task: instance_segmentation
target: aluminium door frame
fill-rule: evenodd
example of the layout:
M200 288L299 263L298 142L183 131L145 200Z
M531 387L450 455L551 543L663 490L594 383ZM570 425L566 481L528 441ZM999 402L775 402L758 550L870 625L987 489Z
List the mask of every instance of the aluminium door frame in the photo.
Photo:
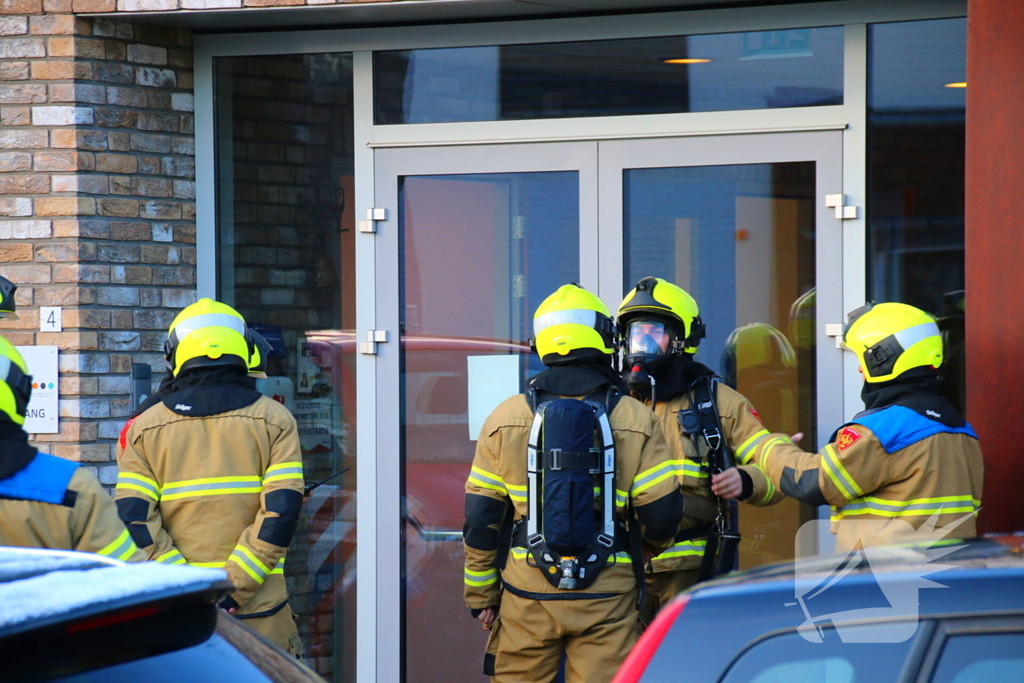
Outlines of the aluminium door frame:
M398 178L412 176L561 171L579 172L579 250L581 284L595 292L599 282L598 271L597 199L583 190L597 187L597 149L594 143L568 142L513 146L496 155L492 146L445 148L381 149L374 151L374 190L376 206L387 210L386 220L376 221L376 321L388 334L388 342L377 346L376 381L378 387L376 421L378 452L392 455L387 458L376 458L375 504L377 532L376 594L374 637L377 644L376 674L379 681L403 681L403 665L401 607L401 495L402 463L399 455L401 451L400 366L400 280L401 276Z
M618 302L631 285L623 280L624 227L623 174L626 169L708 166L815 161L815 211L816 399L817 450L828 443L829 429L846 421L847 399L851 387L859 399L860 382L854 365L852 372L846 367L852 356L839 349L832 338L825 335L826 323L842 321L848 308L845 302L849 264L845 252L850 232L833 210L825 206L825 196L843 187L843 147L845 130L737 135L722 139L710 137L599 142L599 225L602 281L600 295L606 302ZM819 528L816 548L801 548L802 553L816 554L834 550L834 538L822 524ZM828 519L827 508L819 508L819 518Z

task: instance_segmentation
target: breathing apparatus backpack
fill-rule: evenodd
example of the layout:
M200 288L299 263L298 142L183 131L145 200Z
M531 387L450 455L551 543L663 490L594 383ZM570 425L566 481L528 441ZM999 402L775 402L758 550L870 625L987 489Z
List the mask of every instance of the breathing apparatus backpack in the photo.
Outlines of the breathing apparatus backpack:
M608 417L622 396L618 390L609 385L581 399L566 398L533 389L528 390L527 399L534 413L528 446L527 469L527 516L518 522L513 533L513 545L527 547L529 563L539 568L549 583L562 590L581 590L591 585L614 553L631 550L631 535L639 539L638 527L633 535L615 515L615 446Z

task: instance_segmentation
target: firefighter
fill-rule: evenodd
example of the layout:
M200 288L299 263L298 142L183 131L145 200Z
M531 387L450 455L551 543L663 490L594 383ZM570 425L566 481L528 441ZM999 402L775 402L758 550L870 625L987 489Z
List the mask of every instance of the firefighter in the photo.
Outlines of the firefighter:
M300 446L295 419L283 406L256 391L255 380L247 375L254 344L241 315L228 305L204 298L182 310L171 324L164 352L174 380L162 400L129 422L119 439L119 471L116 495L118 509L132 536L150 559L163 563L225 568L236 589L221 605L247 624L294 655L302 653L283 575L285 553L295 531L302 499L303 479Z
M17 289L16 285L5 277L0 276L0 319L6 318L9 319L19 319L16 310L15 293Z
M28 435L23 428L32 386L26 363L9 341L0 336L0 545L76 550L90 552L125 561L143 561L147 558L138 548L119 518L113 501L93 475L73 462L39 452L28 443Z
M751 402L726 384L713 382L714 371L693 359L705 331L696 301L683 289L661 278L645 277L626 295L618 311L618 329L623 338L624 378L631 391L653 408L667 440L686 501L687 516L671 548L653 558L647 565L647 590L649 602L643 613L648 623L658 609L678 593L713 574L713 563L727 570L734 567L735 548L712 539L709 551L709 534L719 511L711 485L712 464L706 450L705 429L718 430L720 447L729 449L737 461L747 462L762 438L768 434ZM757 505L769 505L783 499L755 464L730 468L739 484L738 499ZM711 400L716 407L705 424L686 434L679 416L699 414L690 405ZM733 557L713 557L715 552L733 553Z
M598 297L574 285L564 285L542 303L534 315L535 350L548 368L528 381L528 392L508 398L489 415L482 428L466 487L465 562L465 603L490 632L484 670L495 681L553 681L564 651L566 681L609 682L638 636L637 603L638 585L642 585L643 545L659 550L670 544L682 517L682 499L666 445L653 412L627 395L610 363L614 340L609 310ZM599 412L606 417L614 448L614 467L601 477L602 487L580 523L589 532L597 516L616 528L593 574L579 575L568 558L530 550L540 542L527 534L538 522L537 505L555 505L555 493L548 485L549 468L540 485L528 469L528 449L535 448L534 422L541 414L544 444L553 430L547 399L598 396L598 407L613 405L611 411L590 410L590 420ZM569 518L544 516L543 536L550 542L552 526ZM577 590L557 577L570 575L593 582ZM583 444L589 444L594 434L592 425L585 421ZM555 456L542 446L535 467ZM561 454L586 459L587 452ZM596 465L569 465L562 461L563 469ZM579 556L580 563L589 560L589 551ZM584 495L591 485L590 479L579 492Z
M836 431L820 453L805 453L780 434L773 434L753 456L783 493L812 505L833 505L832 526L838 549L848 551L862 546L911 541L929 532L932 517L941 534L957 539L976 535L976 513L981 503L983 462L976 434L952 404L938 393L937 372L943 362L943 345L938 325L930 315L902 302L865 305L850 314L843 345L856 355L864 382L861 394L866 409Z

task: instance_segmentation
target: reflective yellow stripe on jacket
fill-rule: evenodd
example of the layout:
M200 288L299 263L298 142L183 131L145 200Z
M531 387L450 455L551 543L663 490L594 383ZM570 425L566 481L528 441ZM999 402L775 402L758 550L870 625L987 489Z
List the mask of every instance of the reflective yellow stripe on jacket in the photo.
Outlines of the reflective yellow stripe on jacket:
M768 430L761 430L746 440L735 452L735 459L741 464L747 464L754 452L757 446L765 437L769 436Z
M102 549L97 551L98 554L124 561L133 555L138 549L133 541L127 529L125 529L115 540Z
M188 564L191 566L203 568L224 568L228 562L222 561L220 562L189 562ZM274 569L270 571L270 575L279 574L283 574L284 572L285 559L281 557Z
M160 501L166 501L190 497L247 493L260 493L262 489L262 482L260 476L238 476L234 477L217 477L173 482L169 482L161 489Z
M155 561L166 564L186 564L187 562L183 555L177 549L173 549L156 558Z
M858 496L865 495L863 491L841 463L835 450L831 443L824 448L824 456L822 459L823 469L836 487L847 499L852 499Z
M664 559L676 557L693 556L703 556L706 546L706 539L697 539L677 543L658 555L656 559Z
M133 490L144 494L155 501L159 501L161 492L160 488L157 482L141 475L127 472L119 472L115 489L120 490Z
M485 586L493 584L497 582L497 569L490 569L482 571L476 571L466 568L464 579L466 585L477 587Z
M846 516L873 515L892 518L910 516L930 516L936 513L943 514L977 513L981 502L970 495L957 495L914 499L903 501L888 500L869 496L854 499L842 507L833 509L832 520L836 521Z
M487 471L476 466L472 466L469 478L475 485L504 494L516 502L526 502L527 498L527 486L508 484L498 475Z
M292 479L303 479L303 470L301 461L285 462L272 465L267 469L266 475L263 481L264 485L271 482L276 481Z
M237 544L228 561L233 562L258 583L261 584L265 581L266 577L272 573L272 569L268 567L252 553L250 549L242 545Z

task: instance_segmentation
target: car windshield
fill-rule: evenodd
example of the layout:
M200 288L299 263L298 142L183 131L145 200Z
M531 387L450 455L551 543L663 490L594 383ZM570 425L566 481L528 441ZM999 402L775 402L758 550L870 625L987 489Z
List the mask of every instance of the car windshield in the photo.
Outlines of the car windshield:
M217 633L200 644L171 652L143 658L99 669L94 669L73 675L52 680L62 683L95 683L100 680L106 683L135 683L142 680L148 683L180 683L185 680L191 683L220 683L224 681L235 683L262 683L272 681L230 643Z

